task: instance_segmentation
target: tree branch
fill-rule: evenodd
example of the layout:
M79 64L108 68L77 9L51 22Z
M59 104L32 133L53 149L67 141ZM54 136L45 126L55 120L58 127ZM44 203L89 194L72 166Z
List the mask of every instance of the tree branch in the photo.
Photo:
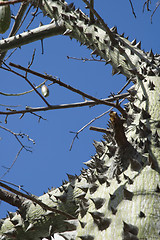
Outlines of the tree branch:
M36 142L27 135L28 134L20 133L15 133L9 129L6 128L2 126L0 126L0 128L12 134L13 136L14 134L14 136L21 146L23 148L27 151L31 152L31 149L30 151L29 147L24 146L22 142L20 141L18 137L19 137L23 138L24 136L27 137L28 141L31 141L34 145L35 143ZM16 111L15 109L13 112Z
M89 129L94 131L101 132L107 134L108 133L107 129L102 128L98 127L91 126Z
M15 159L14 160L9 168L7 168L7 170L2 176L0 179L4 178L4 177L11 169L15 163L17 159L24 147L22 145L21 147L17 154L16 155Z
M21 195L21 197L15 194L5 190L1 188L0 189L0 199L5 202L9 203L10 205L18 207L18 208L22 206L22 204L25 200L25 197L24 199Z
M37 91L36 87L34 87L34 86L27 78L27 77L24 78L34 90L41 98L46 104L47 106L51 106L50 105L42 95Z
M38 107L34 108L27 106L26 105L26 109L21 110L7 111L0 111L0 115L10 115L21 114L37 112L44 111L59 109L73 108L78 107L88 106L92 106L96 105L101 104L94 101L85 101L87 102L82 102L66 104L56 105L52 105L45 107ZM120 99L129 96L129 93L125 93L121 95L117 95L117 98ZM116 94L113 98L101 99L104 101L114 101L116 98Z
M23 16L27 8L29 3L23 2L20 6L20 7L17 14L15 18L15 22L14 22L13 26L9 35L9 37L14 36L18 30L21 24L20 25ZM1 62L4 58L7 52L8 51L3 51L5 52L0 53L0 64L1 66Z
M51 23L51 24L41 26L32 30L29 30L18 35L14 36L1 40L0 41L0 51L3 52L13 48L22 46L41 39L57 35L59 35L63 34L66 29L64 23L64 21L60 20L59 21Z
M0 1L0 6L9 5L21 2L28 2L25 0L13 0L11 1Z
M109 102L99 99L96 98L81 91L72 87L73 86L68 85L64 83L58 79L58 80L55 78L49 75L45 75L32 70L16 64L10 62L9 65L22 70L30 73L39 77L52 81L53 83L57 83L57 84L70 90L79 94L84 97L92 100L99 104L103 104L109 106L115 107L116 108L120 111L124 118L125 116L126 118L126 113L124 109L120 106L118 102L114 103Z
M132 12L135 18L136 18L136 16L133 5L131 0L129 0L131 6Z
M20 96L33 92L35 90L33 89L23 92L19 93L5 93L0 91L0 95L9 96L17 96L15 97ZM42 82L42 83L35 87L37 89L41 87L46 81L46 80Z
M110 108L110 109L98 116L91 120L80 129L76 132L69 131L72 133L75 133L75 135L70 146L70 149L69 149L71 152L75 139L77 138L78 140L78 136L80 132L81 132L92 123L98 119L102 117L113 110L113 107ZM122 90L123 92L124 87L119 91L119 94ZM125 99L125 96L121 101L122 103ZM128 84L130 83L126 83L125 86ZM92 130L94 129L89 129Z
M33 196L27 195L21 192L16 190L1 182L0 181L0 186L12 192L18 196L19 197L20 195L23 199L24 202L24 198L32 201L32 202L36 203L42 207L43 209L52 211L65 216L66 217L70 219L74 219L75 217L67 213L57 209L50 207L37 198ZM12 197L10 198L13 198L13 194ZM20 200L19 203L20 205ZM4 200L5 202L5 199ZM12 202L12 199L11 200ZM21 202L22 204L22 201ZM21 208L21 205L20 206Z

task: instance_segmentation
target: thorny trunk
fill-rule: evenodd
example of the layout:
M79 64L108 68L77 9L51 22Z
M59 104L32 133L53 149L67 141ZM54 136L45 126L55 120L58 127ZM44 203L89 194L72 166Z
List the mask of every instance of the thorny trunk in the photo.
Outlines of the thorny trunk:
M148 54L144 52L140 49L140 44L135 41L131 43L116 32L116 28L111 29L112 39L109 36L103 24L97 21L90 23L89 18L83 13L79 9L75 9L73 5L68 5L62 1L56 1L44 0L40 6L44 13L55 20L55 26L62 25L63 34L76 39L94 51L92 53L100 56L113 66L113 74L118 73L123 74L134 83L134 87L129 90L130 94L129 101L125 108L125 117L119 117L115 112L111 112L110 117L110 125L102 142L95 142L96 154L90 161L86 162L89 170L82 170L81 176L69 176L69 182L65 182L60 188L53 189L39 198L41 200L49 206L54 207L68 213L74 217L72 219L68 219L60 214L47 211L27 200L20 201L21 204L17 213L10 213L8 217L0 221L0 239L10 240L9 239L37 240L46 237L50 238L55 232L67 239L96 240L115 240L148 239L146 240L160 239L160 209L159 205L160 197L160 143L159 139L160 133L160 72L159 65L160 55L154 55L151 50Z

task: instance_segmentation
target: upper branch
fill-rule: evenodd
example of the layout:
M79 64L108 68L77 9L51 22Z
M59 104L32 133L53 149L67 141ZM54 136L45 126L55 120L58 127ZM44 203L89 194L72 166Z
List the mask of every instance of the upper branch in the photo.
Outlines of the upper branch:
M32 30L28 30L27 32L24 32L15 36L10 37L2 40L0 40L0 52L3 52L13 48L28 44L35 41L40 40L44 38L51 37L49 36L61 35L65 30L64 22L62 21L58 21L47 25L41 26Z
M91 7L92 12L96 15L97 19L94 21L94 25L90 23L90 18L86 15L79 9L75 9L73 4L68 4L63 0L42 0L40 7L45 15L49 16L52 20L50 24L42 26L24 33L0 41L0 52L16 47L38 40L52 36L57 35L62 35L68 36L72 39L73 38L77 39L80 43L87 46L87 48L94 50L90 53L102 57L106 62L106 64L110 63L113 67L113 74L120 73L128 77L128 78L137 76L140 79L144 79L146 75L152 71L153 76L160 74L160 69L158 66L159 59L156 59L155 63L155 57L152 52L146 53L140 49L142 44L140 42L136 44L136 41L131 42L118 33L116 28L109 29L108 27L98 13Z

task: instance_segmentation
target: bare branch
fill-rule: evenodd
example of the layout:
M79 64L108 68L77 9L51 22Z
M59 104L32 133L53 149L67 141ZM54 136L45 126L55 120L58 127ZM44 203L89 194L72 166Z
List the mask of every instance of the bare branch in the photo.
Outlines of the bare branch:
M10 1L0 1L0 6L7 5L9 5L21 2L28 2L25 0L14 0Z
M39 118L38 121L39 123L41 119L44 120L48 120L39 115L34 113L35 112L32 112L30 113L38 117Z
M33 16L31 20L28 24L26 28L27 30L31 24L34 20L35 18L38 14L38 12L37 14L39 7L38 9L39 3L40 0L37 1L37 6L35 12L32 13L32 17Z
M15 18L15 22L14 22L13 26L9 35L9 37L14 36L17 32L22 24L24 20L22 22L22 18L29 4L29 2L25 1L24 0L21 4L17 14Z
M29 3L23 2L20 6L19 10L16 17L15 16L15 21L12 28L10 33L9 36L10 37L15 35L19 28L21 24L20 25L23 16L27 8ZM0 64L1 66L1 62L4 58L7 52L8 51L3 51L5 52L1 52L0 57Z
M14 50L12 51L11 52L4 60L4 62L8 60L15 52L18 48L14 48L16 49L12 49ZM1 65L3 61L2 60L5 56L5 55L7 52L8 51L4 52L0 55L0 61L1 61L0 65Z
M143 6L143 11L144 13L145 5L147 5L147 11L151 11L149 8L149 4L151 4L151 0L146 0Z
M17 108L15 107L20 107L22 105L12 105L0 104L0 106L7 107L12 107Z
M63 109L79 107L88 106L92 106L97 105L102 103L98 103L94 101L85 101L87 102L82 102L66 104L56 105L51 105L48 107L40 107L34 108L27 106L26 105L26 109L22 110L18 110L10 111L11 112L5 111L7 112L0 111L0 115L10 115L21 114L37 112L44 111L59 109ZM125 97L129 96L129 93L125 93L124 95L120 96L120 94L118 98L120 98L118 99L122 98L122 96ZM103 101L107 101L108 103L108 99L110 101L108 97L107 99L102 99ZM115 95L112 99L114 99L113 101L115 100L115 96L116 97Z
M78 138L79 133L81 132L92 123L103 116L110 112L113 108L110 108L110 109L98 116L93 119L84 126L79 130L77 132L73 132L69 131L72 133L75 133L75 135L70 146L70 149L69 149L71 152L75 139Z
M113 107L111 108L105 112L100 115L96 117L90 121L84 126L79 130L76 132L71 132L70 130L70 132L75 134L75 135L70 146L70 150L69 148L70 152L72 148L74 143L75 139L78 138L79 133L81 132L86 128L92 123L98 119L102 117L108 113L113 110ZM131 81L131 79L128 79L127 83L126 83L118 93L119 94L128 86ZM123 97L125 98L120 101L122 102L124 101L126 97ZM115 94L114 97L116 96Z
M1 188L0 189L0 199L3 200L3 201L8 203L12 205L12 206L21 207L23 202L25 201L25 198L21 197L20 197L17 195L7 191Z
M91 126L89 129L94 131L101 132L106 134L108 132L107 129L102 128L98 127Z
M36 49L34 49L33 52L31 62L29 62L28 67L29 69L33 63L35 56Z
M79 90L74 88L71 86L64 83L58 79L58 80L55 78L49 75L45 75L24 67L10 62L9 65L22 70L28 72L37 76L51 81L74 92L75 92L84 97L92 100L98 103L99 104L103 104L105 105L114 107L118 109L124 117L126 117L126 113L122 107L120 106L118 102L117 103L113 103L101 100L102 99L98 99Z
M27 194L27 195L31 195L31 193L30 193L21 187L23 187L23 185L17 185L13 183L0 179L0 181L4 183L12 186L18 188L19 191L21 191L21 190Z
M136 14L135 14L133 5L131 0L129 0L132 10L132 12L135 18L136 18Z
M17 96L15 97L20 96L33 92L35 90L33 89L30 90L25 92L19 93L5 93L0 91L0 95L9 96ZM39 85L35 87L37 89L41 87L46 81L47 80L44 81ZM10 107L14 107L16 106L12 106Z
M9 68L7 69L3 68L3 69L11 72L25 79L33 89L41 98L46 104L47 106L51 106L50 105L42 95L38 92L36 87L27 79L27 72L28 72L27 70L25 76L22 75L14 71L9 67L4 63L6 67L7 66ZM29 66L30 68L30 65Z
M29 30L18 35L14 36L1 40L0 41L0 48L1 52L6 51L13 48L28 44L35 41L40 40L44 38L50 37L52 36L59 35L63 34L66 29L66 28L63 21L61 20L59 20L59 21L51 23L50 24L41 26L31 30Z
M160 0L157 4L157 5L153 12L151 16L151 22L152 24L152 20L153 16L160 5Z
M27 151L31 152L31 149L30 151L29 147L24 146L22 142L20 141L18 137L19 137L23 138L24 136L28 138L27 139L33 143L34 145L35 143L36 142L27 135L28 134L20 133L15 133L9 129L6 128L2 126L0 126L0 128L12 134L13 136L14 134L14 136L21 146L23 148Z
M1 179L9 172L15 163L18 157L23 149L23 146L22 146L16 155L15 159L14 160L9 168L7 168L7 170L0 178Z
M41 98L47 105L47 106L51 106L50 105L46 100L37 90L34 86L27 78L27 77L24 78L34 90Z
M24 202L24 198L25 198L32 201L32 202L36 203L42 207L43 209L52 211L65 216L66 217L70 219L74 219L75 217L67 213L57 209L50 207L44 203L36 197L28 195L25 194L12 188L5 184L1 182L0 181L0 186L14 193L18 196L21 196L23 199ZM5 202L5 199L4 200Z

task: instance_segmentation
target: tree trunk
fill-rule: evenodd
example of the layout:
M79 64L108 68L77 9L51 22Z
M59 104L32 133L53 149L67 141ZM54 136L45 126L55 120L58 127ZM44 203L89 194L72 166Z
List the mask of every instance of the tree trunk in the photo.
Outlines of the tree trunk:
M55 232L66 239L87 240L136 240L140 239L147 240L160 239L160 209L159 205L160 197L160 170L159 166L160 160L160 73L160 56L152 54L152 51L146 53L140 49L140 43L130 42L122 36L117 33L115 28L109 30L100 19L96 20L90 24L90 19L79 9L75 10L73 5L62 1L56 1L44 0L39 8L53 20L55 25L60 27L61 31L52 35L62 34L76 39L94 51L92 53L100 56L113 66L113 73L120 73L126 76L128 80L132 81L134 85L129 91L130 95L129 100L122 113L124 115L120 117L114 112L110 112L110 122L103 141L94 143L97 152L93 159L85 163L89 167L87 170L83 169L80 176L69 176L69 182L65 182L61 187L52 190L38 198L49 206L62 211L68 213L66 216L57 211L44 210L39 204L34 204L32 201L23 199L19 200L19 210L15 213L9 213L9 216L5 219L0 220L0 239L7 240L15 239L18 240L38 240L44 237L50 238Z

